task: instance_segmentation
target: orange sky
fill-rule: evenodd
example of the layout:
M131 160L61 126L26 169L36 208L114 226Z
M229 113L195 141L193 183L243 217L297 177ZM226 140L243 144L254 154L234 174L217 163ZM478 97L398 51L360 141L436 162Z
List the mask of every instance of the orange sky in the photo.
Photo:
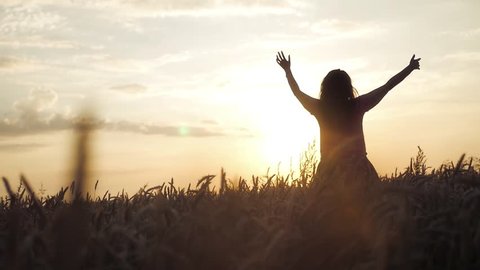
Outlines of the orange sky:
M68 181L72 150L71 123L84 107L93 108L103 127L94 134L94 143L92 179L100 179L99 189L117 191L123 188L131 192L146 184L155 185L174 177L179 184L185 185L207 174L217 174L223 165L231 178L265 173L268 167L276 168L279 161L283 171L298 167L298 157L319 132L315 119L305 111L291 93L282 70L275 62L275 52L280 49L292 55L292 69L302 90L317 98L320 82L329 70L340 68L348 72L361 95L381 85L407 65L412 53L422 58L421 68L398 86L374 109L365 115L364 126L368 156L381 174L404 168L420 146L426 151L430 166L435 167L447 160L456 160L464 151L470 156L480 156L479 132L480 114L479 72L480 68L480 20L476 14L480 7L479 1L386 1L381 3L368 1L324 2L300 0L262 1L239 0L221 1L60 1L38 0L26 1L6 0L0 4L0 174L16 180L20 172L25 173L37 190L42 186L51 193Z

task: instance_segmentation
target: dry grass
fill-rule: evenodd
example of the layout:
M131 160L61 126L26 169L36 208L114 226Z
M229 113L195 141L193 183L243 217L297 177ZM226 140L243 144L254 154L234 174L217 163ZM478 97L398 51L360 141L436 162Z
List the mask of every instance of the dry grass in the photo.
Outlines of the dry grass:
M455 164L447 164L427 174L424 155L421 151L405 171L384 179L379 184L360 191L347 189L334 190L313 188L311 176L316 161L312 156L306 155L299 175L253 177L250 181L242 179L234 186L223 171L219 177L221 185L218 189L211 188L212 175L203 177L194 188L179 189L171 182L155 187L142 189L132 196L122 193L94 197L72 186L63 189L53 196L37 198L23 176L21 186L13 191L7 179L2 178L9 195L0 199L0 269L480 269L480 170L471 159L465 160L464 156ZM77 181L83 181L83 173L77 171ZM74 194L74 200L65 200L68 194Z

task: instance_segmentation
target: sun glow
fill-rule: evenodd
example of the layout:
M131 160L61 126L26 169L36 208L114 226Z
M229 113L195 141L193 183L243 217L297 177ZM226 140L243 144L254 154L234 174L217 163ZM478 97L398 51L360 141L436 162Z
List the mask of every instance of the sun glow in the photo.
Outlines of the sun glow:
M314 140L318 141L319 129L315 118L306 111L292 93L282 70L276 65L266 69L269 63L263 63L240 70L233 70L231 74L232 81L239 93L235 101L243 108L248 103L248 108L242 116L250 119L249 124L260 138L257 148L260 154L257 161L268 164L271 169L276 169L280 165L280 171L284 173L291 169L297 170L300 156Z
M270 166L277 166L279 163L282 170L287 170L291 166L296 170L301 155L307 148L308 144L318 139L318 126L314 117L304 110L292 94L288 99L282 99L277 103L272 105L272 111L276 113L267 119L262 119L262 135L263 141L262 146L262 150L264 157Z

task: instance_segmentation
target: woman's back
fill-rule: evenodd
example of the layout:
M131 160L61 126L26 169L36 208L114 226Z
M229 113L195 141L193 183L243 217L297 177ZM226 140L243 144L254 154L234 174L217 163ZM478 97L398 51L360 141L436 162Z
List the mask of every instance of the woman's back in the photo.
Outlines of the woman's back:
M319 101L318 109L312 113L316 118L320 127L320 150L322 159L338 158L356 155L366 155L366 149L362 124L364 112L358 104L359 100L357 98L339 102L325 102Z

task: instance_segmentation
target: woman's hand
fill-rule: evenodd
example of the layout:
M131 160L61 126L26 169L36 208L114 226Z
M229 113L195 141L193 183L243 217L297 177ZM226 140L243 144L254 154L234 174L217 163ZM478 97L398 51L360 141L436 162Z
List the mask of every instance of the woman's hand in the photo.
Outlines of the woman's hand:
M283 51L279 52L277 52L276 61L285 71L289 71L290 69L291 64L290 59L290 55L288 55L288 61L285 57Z
M412 70L419 69L420 69L419 61L422 59L420 58L415 59L415 54L414 54L411 59L409 65L409 66Z

